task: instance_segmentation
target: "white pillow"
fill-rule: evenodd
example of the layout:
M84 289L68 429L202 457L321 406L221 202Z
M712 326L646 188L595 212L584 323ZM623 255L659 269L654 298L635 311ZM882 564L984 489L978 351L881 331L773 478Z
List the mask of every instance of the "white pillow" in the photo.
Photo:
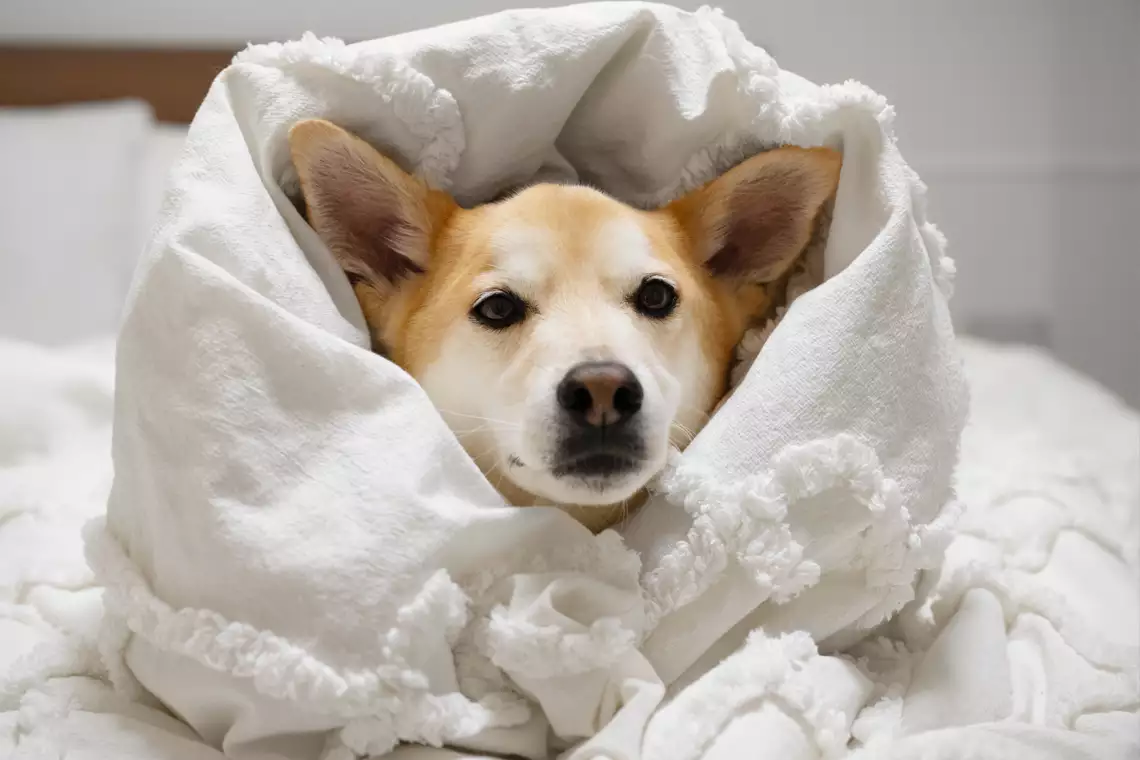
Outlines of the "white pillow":
M115 331L140 243L137 227L139 176L154 118L147 104L124 101L37 109L0 108L0 165L4 171L0 189L0 336L51 344L72 343Z
M148 244L153 233L165 196L167 180L174 164L180 156L184 147L188 128L184 125L160 123L155 125L148 136L146 153L141 170L136 230L140 241L140 252Z

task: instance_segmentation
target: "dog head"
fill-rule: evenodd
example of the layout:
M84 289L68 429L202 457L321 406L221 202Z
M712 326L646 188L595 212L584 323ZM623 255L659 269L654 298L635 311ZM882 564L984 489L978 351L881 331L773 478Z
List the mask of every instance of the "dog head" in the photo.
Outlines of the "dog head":
M613 505L634 496L663 466L670 446L686 445L724 393L733 351L748 325L770 305L766 286L784 275L810 239L819 210L837 187L839 154L827 149L780 148L758 155L663 209L642 212L587 187L543 184L473 209L461 209L447 194L430 189L361 140L326 121L312 120L295 125L289 138L310 222L349 276L375 340L420 383L472 457L504 495L520 504L544 499L559 505Z

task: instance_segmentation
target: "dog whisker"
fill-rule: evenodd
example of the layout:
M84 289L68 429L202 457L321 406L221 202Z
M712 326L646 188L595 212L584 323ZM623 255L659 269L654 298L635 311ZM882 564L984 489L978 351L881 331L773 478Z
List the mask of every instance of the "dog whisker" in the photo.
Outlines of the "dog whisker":
M474 434L486 431L496 432L503 431L508 431L511 429L498 427L493 425L481 425L476 427L453 430L454 434L461 440Z
M477 454L470 454L472 459L478 463L495 453L496 447L493 443ZM491 466L496 467L500 466L497 456L490 456Z
M696 433L679 422L672 423L669 439L671 443L679 448L687 446L695 437Z
M493 462L485 472L485 476L489 478L492 475L497 473L498 476L493 485L495 490L501 493L501 486L506 474L501 465L497 462Z
M701 419L699 424L703 426L704 424L708 422L712 415L710 411L706 410L694 405L690 404L682 408L679 414L682 413L686 414L691 413L695 413L700 416Z
M474 420L479 422L497 424L503 429L522 429L519 423L478 415L469 414L441 408L439 410L442 414L461 418Z

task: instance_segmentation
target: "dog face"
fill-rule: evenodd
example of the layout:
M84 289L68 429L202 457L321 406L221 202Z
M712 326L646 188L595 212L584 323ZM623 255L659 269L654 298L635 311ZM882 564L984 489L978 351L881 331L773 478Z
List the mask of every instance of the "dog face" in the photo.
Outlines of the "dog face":
M631 497L664 463L670 442L685 442L720 394L733 329L716 304L708 276L686 258L680 235L665 219L639 213L595 191L580 187L539 185L505 200L452 218L426 266L422 297L411 315L384 335L396 358L416 377L493 483L506 481L523 491L563 504L611 504Z
M463 210L448 196L426 187L362 141L325 121L307 121L294 126L289 138L311 223L349 275L375 340L419 382L473 458L507 498L522 504L544 499L559 505L612 505L631 498L662 468L670 447L686 445L724 393L732 353L748 324L770 305L765 286L781 278L810 239L815 218L837 183L840 157L831 150L787 148L760 154L662 210L638 211L589 187L538 184L498 202Z

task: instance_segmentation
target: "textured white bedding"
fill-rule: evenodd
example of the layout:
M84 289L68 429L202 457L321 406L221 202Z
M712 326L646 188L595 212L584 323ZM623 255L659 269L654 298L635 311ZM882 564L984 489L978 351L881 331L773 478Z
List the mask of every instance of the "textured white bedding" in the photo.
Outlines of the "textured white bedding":
M959 491L967 509L942 571L926 575L918 599L883 631L891 640L870 639L849 650L874 684L872 696L855 721L853 749L860 757L971 758L1133 758L1140 739L1136 661L1139 632L1137 543L1140 495L1140 418L1101 389L1038 351L963 340L962 347L974 408L962 445ZM83 556L79 530L86 519L101 512L110 483L111 340L63 350L0 342L0 562L0 757L139 758L221 758L178 721L152 706L133 703L112 693L94 655L101 605ZM738 718L706 754L706 758L736 758L756 735L747 728L780 717L755 715ZM452 757L447 752L400 750L407 758Z
M961 346L973 399L970 419L962 441L957 491L966 509L942 567L923 576L916 601L864 642L829 641L865 678L847 699L852 741L826 735L826 719L809 714L811 699L796 690L796 673L765 671L761 645L733 663L774 681L777 700L757 709L746 705L703 751L702 760L732 760L754 756L759 742L782 760L819 757L984 758L1135 758L1140 752L1140 684L1137 672L1140 628L1140 418L1095 385L1036 350L963 340ZM109 492L114 343L108 336L63 349L0 340L0 759L55 757L130 760L221 758L183 723L149 702L131 700L111 688L97 651L117 644L100 640L102 600L83 555L80 527L102 512ZM185 130L160 126L148 139L135 202L114 249L132 252L149 235L169 166L182 148ZM656 736L681 743L697 733L691 716L700 714L700 699L718 684L715 678L673 701L657 724L679 717ZM451 760L465 756L446 750L404 747L394 753L402 760ZM841 660L814 656L814 646L793 636L778 646L804 649L804 659L825 668ZM59 340L76 317L63 314ZM720 671L732 683L733 665ZM77 315L89 307L74 299Z

